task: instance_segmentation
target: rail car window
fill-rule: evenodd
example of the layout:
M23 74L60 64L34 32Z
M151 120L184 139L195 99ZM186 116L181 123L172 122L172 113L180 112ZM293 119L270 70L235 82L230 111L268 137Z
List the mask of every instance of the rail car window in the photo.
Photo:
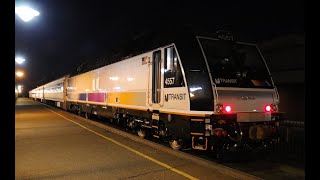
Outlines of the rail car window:
M213 81L217 86L226 87L262 87L271 88L272 83L266 66L256 46L247 44L239 43L235 43L228 41L207 39L203 38L199 38L202 47L205 55L208 62L209 68L213 77Z
M184 82L182 74L181 68L175 48L172 45L171 47L165 48L165 59L164 64L165 68L164 77L164 86L165 88L176 87L184 87Z
M92 80L92 89L93 91L98 90L99 90L99 78L96 78Z

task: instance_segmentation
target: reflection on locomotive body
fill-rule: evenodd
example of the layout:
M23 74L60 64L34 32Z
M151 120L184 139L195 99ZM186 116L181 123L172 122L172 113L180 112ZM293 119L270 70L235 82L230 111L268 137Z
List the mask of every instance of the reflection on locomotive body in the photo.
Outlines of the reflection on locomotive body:
M267 147L271 143L278 141L277 127L285 114L278 110L279 96L266 63L256 45L199 36L191 36L187 38L177 38L146 50L142 53L126 56L116 62L83 72L72 73L36 88L30 91L30 98L59 107L86 117L93 115L107 118L111 121L134 131L141 137L151 136L162 139L170 144L172 148L178 150L185 146L190 146L194 149L201 150L210 150L217 152L232 150L243 147L253 150Z

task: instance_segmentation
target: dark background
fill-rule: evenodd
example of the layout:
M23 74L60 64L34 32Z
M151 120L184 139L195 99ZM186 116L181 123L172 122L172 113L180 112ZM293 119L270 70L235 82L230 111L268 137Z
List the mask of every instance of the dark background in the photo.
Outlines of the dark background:
M39 11L40 15L28 22L24 22L16 14L15 19L15 54L25 57L25 63L15 67L25 71L25 77L17 80L24 85L26 94L31 89L71 72L84 61L95 61L102 57L106 57L133 39L137 35L152 31L168 30L186 26L206 32L215 32L217 25L230 24L236 38L250 42L258 43L288 34L297 33L304 34L304 1L236 1L232 2L218 1L125 1L83 0L16 0L16 4L27 4Z

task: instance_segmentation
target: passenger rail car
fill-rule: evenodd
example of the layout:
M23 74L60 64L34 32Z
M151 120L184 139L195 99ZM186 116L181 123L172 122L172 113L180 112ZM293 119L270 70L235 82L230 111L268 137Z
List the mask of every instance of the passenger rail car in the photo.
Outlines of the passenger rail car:
M169 142L172 148L178 150L187 145L198 150L226 151L241 148L255 149L266 146L278 140L277 127L283 118L284 113L279 111L278 107L279 101L279 96L266 63L256 45L240 42L228 41L209 37L196 36L189 38L181 38L148 51L125 58L120 61L78 74L71 74L44 85L38 87L30 91L30 98L36 99L88 117L92 114L107 118L137 132L140 137L152 136Z

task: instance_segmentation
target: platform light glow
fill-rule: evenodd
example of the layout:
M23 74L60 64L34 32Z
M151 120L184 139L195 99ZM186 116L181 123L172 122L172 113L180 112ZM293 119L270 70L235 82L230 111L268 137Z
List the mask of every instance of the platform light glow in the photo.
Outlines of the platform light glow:
M21 71L17 71L19 72L16 72L16 75L19 77L21 77L25 74Z
M15 7L15 12L23 21L27 22L29 21L40 14L39 12L29 7L25 6L21 6L19 7Z
M22 85L18 85L17 90L18 88L18 93L21 93L22 91Z
M24 58L20 57L16 57L15 60L18 64L22 64L25 60Z

